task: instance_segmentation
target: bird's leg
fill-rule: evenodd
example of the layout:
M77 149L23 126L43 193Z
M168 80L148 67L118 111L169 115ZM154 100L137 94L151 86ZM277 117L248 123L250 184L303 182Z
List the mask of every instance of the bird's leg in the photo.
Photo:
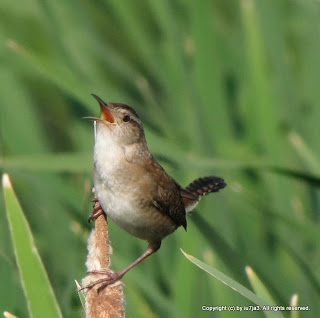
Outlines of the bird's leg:
M99 201L97 197L95 196L91 201L95 203L94 206L94 208L88 219L88 222L93 221L95 221L100 215L105 214L106 216L106 214L102 208Z
M105 274L109 276L106 278L100 279L82 288L85 289L90 289L96 285L99 284L103 284L98 288L98 292L109 285L113 284L119 280L131 269L148 257L154 253L160 248L161 244L161 242L157 242L155 243L149 243L149 245L146 251L136 260L126 268L123 270L119 272L114 273L112 272L100 270L87 272L89 273L87 274Z

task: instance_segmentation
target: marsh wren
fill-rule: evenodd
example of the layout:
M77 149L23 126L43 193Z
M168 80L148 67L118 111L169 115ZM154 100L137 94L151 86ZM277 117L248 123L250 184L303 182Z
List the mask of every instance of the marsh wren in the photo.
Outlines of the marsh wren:
M187 228L186 213L194 209L199 202L201 197L209 193L218 191L227 185L221 177L210 176L197 179L186 187L182 187L170 176L166 172L151 154L148 148L142 124L135 110L128 105L117 103L107 103L93 93L93 97L99 102L101 110L100 118L92 117L84 117L95 122L94 169L94 184L96 197L100 204L93 212L89 218L93 220L103 213L121 228L136 237L148 241L148 248L137 260L121 272L111 274L108 278L100 280L86 287L90 288L97 283L112 284L121 278L127 272L136 265L159 249L163 239L174 231L180 226Z

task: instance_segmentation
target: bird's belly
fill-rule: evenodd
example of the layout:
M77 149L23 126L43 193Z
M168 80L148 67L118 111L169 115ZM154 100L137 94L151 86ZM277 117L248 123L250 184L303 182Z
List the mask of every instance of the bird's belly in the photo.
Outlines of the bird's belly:
M95 187L97 196L102 207L108 217L120 227L132 235L148 241L161 241L166 236L173 232L177 227L173 220L159 211L154 207L146 207L148 206L141 207L141 202L138 202L134 195L130 195L126 192L119 192L115 195L112 191L103 184L96 184Z

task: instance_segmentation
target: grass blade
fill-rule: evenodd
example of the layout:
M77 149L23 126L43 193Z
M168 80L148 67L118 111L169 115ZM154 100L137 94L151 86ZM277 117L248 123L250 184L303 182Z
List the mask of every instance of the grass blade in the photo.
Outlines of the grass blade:
M271 296L267 289L259 278L256 274L252 269L251 267L247 266L246 268L246 272L252 287L257 295L263 299L268 301L271 305L276 305L275 301L274 300ZM272 312L270 311L264 311L265 316L269 318L273 317Z
M290 306L294 307L298 306L298 302L299 298L297 294L293 294L290 300ZM299 311L295 310L291 311L291 313L290 318L299 318Z
M214 268L202 262L193 256L186 253L181 249L181 250L185 257L197 266L219 280L223 283L239 293L249 300L256 304L257 305L262 307L265 306L269 306L268 302L254 294L254 293L242 285L232 279L226 275ZM283 318L282 314L278 312L270 312L274 316Z
M76 279L75 282L77 289L78 294L83 310L85 310L85 295L83 290L82 289L81 291L82 287Z
M8 174L4 174L2 180L6 210L15 254L23 288L28 304L28 309L31 317L46 317L51 318L62 317L61 313L44 267L38 252L30 229L17 198L12 187Z
M302 138L301 136L294 132L292 132L289 136L290 141L300 157L306 165L310 170L311 172L318 173L320 169L320 166L319 161L316 156L311 149Z
M17 318L17 317L8 312L4 311L6 312L3 313L4 317L9 318Z
M265 169L275 173L280 174L300 180L310 184L312 186L319 187L320 185L320 177L317 175L310 174L310 173L292 169L288 168L276 167L269 166L271 167L266 167Z

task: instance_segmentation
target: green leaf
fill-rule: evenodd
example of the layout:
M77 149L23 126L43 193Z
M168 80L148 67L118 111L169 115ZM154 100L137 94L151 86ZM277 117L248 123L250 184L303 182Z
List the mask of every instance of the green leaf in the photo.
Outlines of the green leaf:
M78 295L83 309L85 310L85 297L84 290L82 290L82 287L76 279L75 282L77 289Z
M312 150L306 143L301 136L294 132L292 132L289 136L290 141L294 147L300 157L307 166L311 172L315 173L319 173L320 169L320 162Z
M266 306L270 306L270 304L265 300L256 295L251 291L231 278L214 268L204 263L191 255L190 255L186 253L181 249L182 252L187 259L188 259L197 266L208 273L213 276L232 289L236 291L252 302L261 307ZM282 314L278 312L270 312L274 316L283 318Z
M297 294L293 294L290 300L290 306L294 307L298 306L298 302L299 298ZM291 310L291 314L290 317L293 318L299 318L299 311L294 310L292 312Z
M6 311L3 313L4 317L9 318L17 318L17 317Z
M300 180L305 182L308 183L313 186L320 187L320 178L318 175L314 175L309 173L293 169L280 167L271 166L269 167L264 168L275 173L280 174Z
M2 180L6 210L7 215L16 258L19 271L23 288L26 298L29 312L31 317L40 317L53 318L62 317L60 310L46 272L35 244L30 228L15 194L10 180L8 175L4 173Z
M263 299L268 301L270 305L276 305L275 301L274 300L271 296L267 289L259 278L256 274L252 269L251 267L247 266L246 268L246 272L252 287L254 290L257 296L261 297ZM271 311L264 311L265 316L269 318L273 316Z

